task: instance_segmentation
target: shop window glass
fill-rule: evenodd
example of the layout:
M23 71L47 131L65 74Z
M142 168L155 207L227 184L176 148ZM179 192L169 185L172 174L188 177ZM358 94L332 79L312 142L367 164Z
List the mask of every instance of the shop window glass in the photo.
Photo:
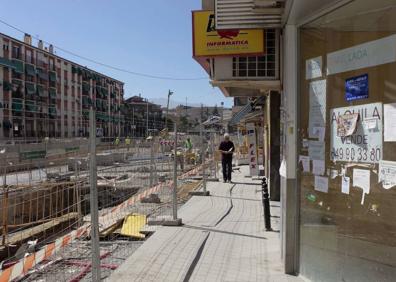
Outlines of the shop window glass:
M382 0L359 0L344 6L300 28L300 93L299 156L304 161L299 163L300 209L300 274L312 281L396 281L396 185L392 181L396 175L388 174L387 182L379 183L380 165L385 160L396 166L396 141L384 140L384 135L394 136L392 128L385 125L384 120L393 124L396 119L389 114L384 115L384 109L396 101L396 5L396 1ZM304 156L310 157L309 161L304 160Z

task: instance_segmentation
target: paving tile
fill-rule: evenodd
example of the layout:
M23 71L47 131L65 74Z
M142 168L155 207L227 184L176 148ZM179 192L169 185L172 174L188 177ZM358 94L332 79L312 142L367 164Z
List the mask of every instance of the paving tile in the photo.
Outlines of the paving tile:
M180 227L161 227L110 277L110 281L183 281L192 263L205 239L209 235L200 257L193 270L190 281L302 281L300 278L283 274L280 256L280 247L279 232L265 232L261 199L261 187L259 181L254 181L244 177L247 167L241 167L241 173L237 173L233 176L235 184L215 182L208 182L207 189L211 192L211 197L204 197L194 196L179 210L179 214L186 226ZM280 207L275 202L271 211L273 215L280 216ZM279 220L273 220L273 229L279 229Z

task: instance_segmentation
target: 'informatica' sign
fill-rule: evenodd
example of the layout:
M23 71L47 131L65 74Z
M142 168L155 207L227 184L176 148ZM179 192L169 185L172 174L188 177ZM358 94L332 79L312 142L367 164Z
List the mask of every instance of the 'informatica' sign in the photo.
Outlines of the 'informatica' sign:
M193 57L211 57L225 55L259 55L264 54L264 31L252 29L244 30L226 30L216 31L215 26L215 19L213 11L193 11Z

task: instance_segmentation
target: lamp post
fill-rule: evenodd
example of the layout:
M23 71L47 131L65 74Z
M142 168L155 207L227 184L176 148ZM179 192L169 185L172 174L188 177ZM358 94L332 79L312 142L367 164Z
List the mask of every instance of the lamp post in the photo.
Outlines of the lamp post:
M7 166L6 161L4 163L3 186L4 196L2 205L3 205L2 211L3 213L3 229L2 244L4 247L6 243L8 216L8 189L6 183L6 176L7 170L6 172ZM5 154L6 150L4 147L0 152L1 156ZM5 157L3 158L6 160Z
M148 121L149 113L149 103L147 99L146 104L146 137L150 136L149 135L149 119Z
M168 92L167 106L166 111L165 125L165 129L167 128L168 114L169 109L169 105L170 97L173 93L170 89Z

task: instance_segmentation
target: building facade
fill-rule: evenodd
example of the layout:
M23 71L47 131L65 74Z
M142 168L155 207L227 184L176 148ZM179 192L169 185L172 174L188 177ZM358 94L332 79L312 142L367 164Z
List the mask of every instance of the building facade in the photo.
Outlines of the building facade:
M125 101L124 113L125 117L125 134L129 136L136 137L142 137L150 135L155 135L164 128L164 120L162 116L163 112L161 106L150 102L144 98L139 95L128 98Z
M216 29L220 30L249 28L258 29L275 29L279 30L280 80L280 149L277 156L283 161L278 171L282 211L281 246L285 273L299 275L310 281L394 281L396 276L396 215L393 201L396 197L396 137L395 133L396 83L394 76L396 64L396 0L321 0L277 1L255 0L237 1L215 0L203 2L203 9L215 9ZM277 126L272 119L268 121L270 126ZM271 106L266 112L275 110L276 106ZM254 96L246 91L247 96ZM227 10L229 4L234 6ZM231 11L233 16L226 15ZM211 65L212 59L206 62ZM217 84L220 88L226 85Z
M104 136L117 136L123 134L123 125L124 119L121 113L124 92L123 83L58 56L54 53L53 46L44 47L43 41L39 41L37 47L33 46L30 35L25 35L23 42L0 33L0 80L1 84L0 93L1 108L0 113L1 126L0 131L0 139L40 139L45 137L68 138L88 135L89 121L89 108L94 105L96 113L96 127L100 129Z

